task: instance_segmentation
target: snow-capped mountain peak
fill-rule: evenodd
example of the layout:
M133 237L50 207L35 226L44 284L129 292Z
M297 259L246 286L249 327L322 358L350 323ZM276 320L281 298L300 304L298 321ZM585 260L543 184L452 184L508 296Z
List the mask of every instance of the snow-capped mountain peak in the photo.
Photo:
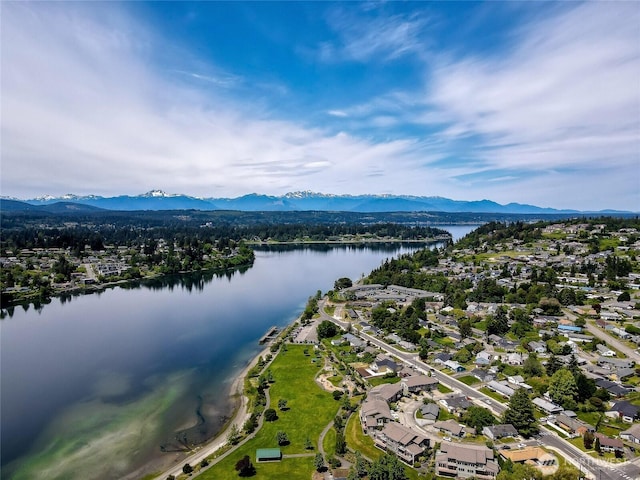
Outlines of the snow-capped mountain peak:
M145 197L152 197L156 198L165 197L170 197L177 196L172 194L168 194L162 190L154 189L140 196Z

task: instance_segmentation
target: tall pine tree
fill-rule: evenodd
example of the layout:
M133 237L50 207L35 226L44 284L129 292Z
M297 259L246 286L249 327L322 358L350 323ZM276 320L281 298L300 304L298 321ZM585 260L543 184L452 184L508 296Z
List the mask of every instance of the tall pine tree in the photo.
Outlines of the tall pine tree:
M508 408L503 415L503 422L506 424L512 424L517 431L523 436L528 437L538 432L538 428L536 424L536 420L534 414L534 406L527 392L524 388L520 388L514 393L510 399Z

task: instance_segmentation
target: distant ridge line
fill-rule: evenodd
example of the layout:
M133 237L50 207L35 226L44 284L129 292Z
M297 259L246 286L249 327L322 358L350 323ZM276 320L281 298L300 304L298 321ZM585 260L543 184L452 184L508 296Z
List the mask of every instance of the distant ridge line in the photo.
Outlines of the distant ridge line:
M49 195L25 200L3 197L3 199L22 202L35 206L43 206L63 202L67 205L64 209L70 209L69 204L82 205L109 210L129 211L148 210L201 210L205 211L220 210L255 211L339 211L365 213L388 212L424 212L473 213L534 214L627 214L635 212L616 210L584 211L541 207L533 205L514 203L503 205L487 199L472 201L454 200L437 196L396 195L389 194L351 195L324 194L308 191L298 191L276 196L253 193L233 198L202 198L180 194L168 194L161 190L152 190L143 194L133 196L127 195L108 197L93 195L81 196L68 194L57 197Z

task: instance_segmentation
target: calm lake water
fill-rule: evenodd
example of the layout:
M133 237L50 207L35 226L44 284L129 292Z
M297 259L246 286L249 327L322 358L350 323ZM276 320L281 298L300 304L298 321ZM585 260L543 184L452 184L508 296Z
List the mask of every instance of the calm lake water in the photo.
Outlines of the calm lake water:
M255 265L246 271L220 276L209 274L175 276L126 288L116 288L67 300L57 299L40 309L18 307L0 322L2 478L25 479L86 479L137 478L144 472L176 459L183 440L203 439L215 434L230 413L229 388L233 377L260 351L258 340L271 325L286 326L300 314L308 298L318 290L327 292L338 277L360 278L388 258L420 248L415 245L390 245L371 248L342 247L287 250L257 250ZM457 239L475 226L447 227Z

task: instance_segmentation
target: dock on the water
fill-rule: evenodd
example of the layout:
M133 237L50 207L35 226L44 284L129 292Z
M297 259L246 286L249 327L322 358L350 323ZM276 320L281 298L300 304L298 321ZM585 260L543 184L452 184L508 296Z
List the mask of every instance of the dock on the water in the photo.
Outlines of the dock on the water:
M260 344L264 344L272 341L275 339L279 332L279 330L277 326L271 326L267 332L259 341Z

